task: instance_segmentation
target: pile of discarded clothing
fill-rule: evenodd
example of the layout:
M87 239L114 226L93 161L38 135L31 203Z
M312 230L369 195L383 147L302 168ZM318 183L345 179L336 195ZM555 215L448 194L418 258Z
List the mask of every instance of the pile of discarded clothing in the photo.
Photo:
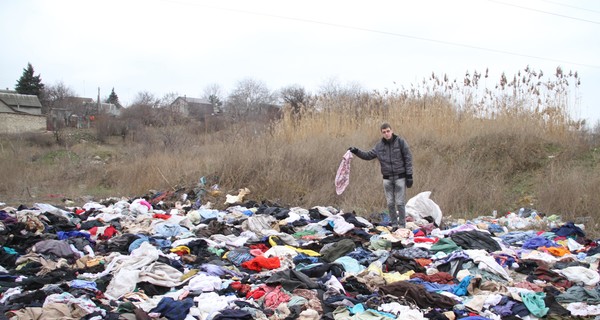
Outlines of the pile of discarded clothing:
M394 229L333 207L289 208L266 202L242 201L247 189L236 196L228 196L228 208L220 210L183 199L170 205L160 196L132 199L107 199L76 206L41 204L0 209L0 315L10 319L293 319L531 319L549 317L554 319L600 315L600 301L597 241L586 239L583 225L553 220L554 227L543 230L519 230L517 226L532 226L522 221L547 222L544 217L513 213L440 227L441 212L410 214L406 229Z

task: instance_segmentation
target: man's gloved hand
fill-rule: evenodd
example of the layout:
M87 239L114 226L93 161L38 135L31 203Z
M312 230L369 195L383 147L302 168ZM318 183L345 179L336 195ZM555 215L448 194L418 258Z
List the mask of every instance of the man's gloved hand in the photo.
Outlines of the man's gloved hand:
M356 154L358 151L359 150L355 147L349 147L348 150L354 154Z
M407 175L406 178L406 186L407 188L411 188L413 184L413 175L411 174L412 175Z

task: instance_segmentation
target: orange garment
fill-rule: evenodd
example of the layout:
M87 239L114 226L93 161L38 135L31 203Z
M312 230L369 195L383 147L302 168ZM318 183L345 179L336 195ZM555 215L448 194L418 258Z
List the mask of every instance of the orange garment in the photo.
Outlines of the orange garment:
M538 250L543 249L541 250L546 251L551 254L555 256L561 257L567 254L569 254L571 253L569 249L565 247L541 247L543 248L538 248Z
M414 259L420 266L425 267L431 264L432 262L432 260L431 259L421 258L416 258Z

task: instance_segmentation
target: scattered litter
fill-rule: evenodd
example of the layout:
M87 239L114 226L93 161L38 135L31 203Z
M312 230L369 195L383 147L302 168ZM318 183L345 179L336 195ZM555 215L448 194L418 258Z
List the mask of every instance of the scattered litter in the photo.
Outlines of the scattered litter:
M10 319L205 319L486 319L591 316L600 315L599 242L585 238L585 226L525 208L503 214L478 217L470 220L443 218L441 208L430 198L431 192L420 193L407 202L407 229L396 229L332 207L289 208L265 201L259 202L244 199L251 191L247 188L240 189L238 195L225 195L226 209L213 209L210 200L222 203L220 188L203 177L192 190L169 190L129 199L112 198L66 207L37 203L30 206L4 207L0 211L0 313Z

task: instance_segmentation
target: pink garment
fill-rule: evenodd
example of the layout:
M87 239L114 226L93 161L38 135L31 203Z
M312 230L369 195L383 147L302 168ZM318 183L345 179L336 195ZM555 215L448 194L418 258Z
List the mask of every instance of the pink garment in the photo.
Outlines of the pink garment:
M290 295L287 294L281 290L281 286L277 286L275 290L268 292L265 296L264 302L264 306L270 309L274 309L278 307L280 304L285 303L290 301L291 299Z
M336 174L335 181L336 191L337 195L341 195L344 191L347 186L348 186L350 177L350 165L353 155L350 151L346 151L341 162Z

